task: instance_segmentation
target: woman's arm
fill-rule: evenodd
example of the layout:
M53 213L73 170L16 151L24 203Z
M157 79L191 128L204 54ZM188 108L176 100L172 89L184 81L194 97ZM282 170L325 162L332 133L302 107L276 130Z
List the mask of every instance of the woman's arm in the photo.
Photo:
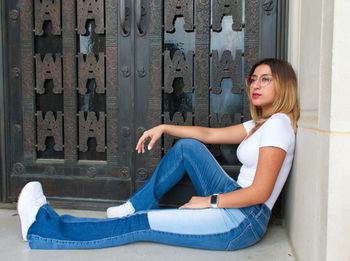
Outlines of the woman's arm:
M150 140L149 141L148 149L150 150L163 133L176 137L181 138L193 138L198 140L204 143L213 144L235 144L239 143L244 139L247 133L243 125L244 124L240 124L222 128L212 128L196 126L189 126L167 125L163 124L155 127L144 132L140 138L136 146L137 153L145 152L144 146L146 141Z
M284 150L277 147L261 147L259 150L259 158L255 177L251 186L234 191L218 195L218 208L238 208L245 207L266 202L269 198L272 192L278 175L286 155ZM180 208L210 208L210 196L206 197L194 197L187 203Z

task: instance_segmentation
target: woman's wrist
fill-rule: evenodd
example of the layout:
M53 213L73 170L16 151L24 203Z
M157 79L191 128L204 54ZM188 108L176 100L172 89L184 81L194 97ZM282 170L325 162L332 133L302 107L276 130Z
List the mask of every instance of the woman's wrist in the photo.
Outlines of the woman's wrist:
M163 134L167 134L167 125L166 124L162 124L158 126L160 126L160 129Z

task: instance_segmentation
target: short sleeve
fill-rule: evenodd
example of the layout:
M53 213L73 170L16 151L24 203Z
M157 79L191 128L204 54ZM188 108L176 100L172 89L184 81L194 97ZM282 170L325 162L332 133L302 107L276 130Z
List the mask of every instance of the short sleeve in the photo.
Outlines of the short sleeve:
M255 125L254 121L252 120L248 121L247 121L243 123L243 125L247 133L249 133Z
M263 124L261 132L259 147L263 147L270 146L281 148L287 152L291 146L294 146L295 136L293 128L292 128L290 120L288 116L284 114L275 114Z

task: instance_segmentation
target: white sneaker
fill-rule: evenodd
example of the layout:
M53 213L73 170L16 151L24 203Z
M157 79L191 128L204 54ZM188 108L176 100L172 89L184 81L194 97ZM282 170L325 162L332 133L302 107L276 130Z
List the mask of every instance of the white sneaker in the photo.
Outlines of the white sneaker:
M127 201L127 202L121 205L113 207L108 208L107 211L107 217L110 218L119 218L127 216L132 214L135 213L135 210L130 201Z
M46 198L43 193L42 187L39 182L30 182L25 185L20 194L17 203L17 210L20 220L23 240L27 241L27 235L29 227L36 221L36 216L41 206L47 203Z

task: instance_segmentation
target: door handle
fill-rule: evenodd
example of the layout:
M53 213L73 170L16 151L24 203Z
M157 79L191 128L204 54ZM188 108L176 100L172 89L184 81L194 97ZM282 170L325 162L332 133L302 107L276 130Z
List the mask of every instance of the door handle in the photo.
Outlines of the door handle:
M141 36L145 34L144 30L142 29L141 24L142 9L141 0L136 0L136 4L135 8L136 8L135 12L136 16L136 23L138 31L138 32Z
M120 23L122 31L123 36L127 36L129 33L126 28L126 7L125 0L120 0L120 2L118 3L120 3L119 7L120 11Z

